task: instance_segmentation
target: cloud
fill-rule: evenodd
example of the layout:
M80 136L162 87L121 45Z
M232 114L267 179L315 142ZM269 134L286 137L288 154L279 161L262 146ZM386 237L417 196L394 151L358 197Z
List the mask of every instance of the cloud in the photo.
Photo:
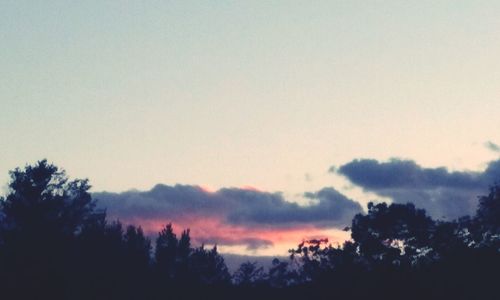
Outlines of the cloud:
M213 245L214 244L230 246L239 245L244 245L248 251L255 251L259 249L265 249L273 246L275 244L271 241L266 239L256 238L251 238L237 237L229 238L221 236L215 235L215 236L199 238L195 237L199 243L205 244L209 244Z
M247 250L253 250L271 247L276 240L283 240L285 236L297 238L297 242L309 234L320 234L324 228L342 228L349 224L354 215L362 211L361 206L356 202L344 196L331 187L312 193L306 193L304 196L313 200L313 204L304 206L286 200L282 194L265 192L250 188L224 188L212 192L198 186L190 185L178 185L170 186L160 184L148 191L131 191L120 193L94 193L93 197L98 200L98 206L105 208L109 216L126 222L138 224L153 232L170 221L179 228L191 228L193 237L200 243L216 243L220 245L239 245L246 246Z
M361 206L356 202L344 196L332 188L325 188L315 193L306 193L305 196L318 201L314 204L306 206L300 206L295 203L285 201L280 194L273 194L257 192L244 191L236 189L229 190L225 189L221 190L221 193L231 199L237 199L239 204L237 209L227 215L227 219L230 223L237 224L250 224L258 226L262 224L274 226L287 226L298 223L305 223L314 224L321 227L340 227L349 223L353 216L357 213L361 211Z
M500 146L490 141L488 141L485 143L485 147L494 152L500 152Z
M263 248L268 248L274 245L272 241L260 239L251 238L249 239L243 239L242 241L245 245L246 243L246 249L252 251Z
M417 206L424 208L434 217L454 218L473 213L477 204L477 196L487 193L487 188L496 181L500 179L500 160L490 162L484 172L462 171L450 171L444 167L432 168L424 168L410 160L393 159L386 162L381 162L371 159L356 159L338 168L337 172L346 177L353 183L361 187L366 191L373 192L381 196L390 197L394 202L401 203L412 202Z

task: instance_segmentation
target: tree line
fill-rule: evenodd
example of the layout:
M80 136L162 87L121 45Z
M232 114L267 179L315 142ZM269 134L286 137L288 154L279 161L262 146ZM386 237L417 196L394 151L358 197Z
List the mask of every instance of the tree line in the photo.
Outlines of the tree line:
M216 247L192 246L189 228L177 235L169 223L158 234L153 244L138 225L123 226L120 222L107 220L105 211L96 208L96 202L89 193L90 186L87 180L70 180L62 170L44 160L35 164L11 171L6 195L0 199L0 297L7 299L197 299L203 297L223 299L313 299L365 299L370 298L401 299L494 299L499 297L496 284L500 274L500 185L493 185L487 194L478 198L478 207L474 216L467 216L453 221L435 220L412 204L368 204L367 213L354 216L350 227L351 239L340 246L333 246L323 239L304 241L289 251L289 260L274 259L268 270L252 262L245 262L231 275Z

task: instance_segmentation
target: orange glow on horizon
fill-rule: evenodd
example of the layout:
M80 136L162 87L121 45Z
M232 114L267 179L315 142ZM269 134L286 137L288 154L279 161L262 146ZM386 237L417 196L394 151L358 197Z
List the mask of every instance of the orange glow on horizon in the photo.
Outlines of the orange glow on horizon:
M267 226L257 226L250 224L247 226L228 224L215 217L201 217L193 215L185 215L180 218L168 220L162 219L147 219L135 218L127 220L123 223L130 224L140 225L146 234L154 238L157 234L166 224L171 223L174 228L175 233L179 236L183 229L190 229L190 235L196 247L202 244L217 244L223 246L223 248L228 248L228 252L232 252L231 248L240 248L245 247L245 240L262 240L269 241L273 244L266 247L246 251L236 250L236 254L257 254L286 255L286 251L297 246L301 241L305 240L323 238L328 238L333 245L341 244L349 238L348 233L334 229L327 229L318 228L310 224L298 224L292 227L282 228Z
M210 194L216 193L216 190L206 185L198 185L198 188L205 193Z

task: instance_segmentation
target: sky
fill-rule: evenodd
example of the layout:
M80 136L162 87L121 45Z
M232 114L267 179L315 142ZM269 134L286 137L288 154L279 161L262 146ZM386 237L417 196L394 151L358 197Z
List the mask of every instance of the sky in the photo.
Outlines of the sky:
M223 251L275 255L304 238L327 235L335 242L348 237L341 229L355 213L362 211L368 201L414 202L434 216L453 218L473 210L476 197L497 179L500 137L500 1L82 1L0 1L0 182L7 184L9 170L45 158L64 168L72 178L89 178L96 196L114 217L139 222L153 232L168 219L181 228L190 226L200 242L223 241ZM185 199L181 206L176 199Z

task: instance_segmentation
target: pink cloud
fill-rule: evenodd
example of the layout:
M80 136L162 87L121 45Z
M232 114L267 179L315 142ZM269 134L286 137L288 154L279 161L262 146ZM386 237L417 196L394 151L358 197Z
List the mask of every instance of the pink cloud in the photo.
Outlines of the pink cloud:
M248 250L252 250L252 254L261 247L277 255L287 255L286 250L294 247L302 241L311 239L326 238L333 244L342 243L349 237L346 233L329 229L324 229L318 228L310 224L299 224L296 226L284 228L268 227L257 227L229 224L218 218L214 217L204 217L197 215L189 215L185 214L179 218L163 219L149 219L133 218L121 221L127 224L131 224L140 225L146 233L154 239L158 233L167 223L172 223L175 231L178 235L185 229L190 229L190 233L192 240L195 245L208 244L217 244L221 246L245 246ZM249 244L253 245L252 242L255 243L255 249L250 249Z

